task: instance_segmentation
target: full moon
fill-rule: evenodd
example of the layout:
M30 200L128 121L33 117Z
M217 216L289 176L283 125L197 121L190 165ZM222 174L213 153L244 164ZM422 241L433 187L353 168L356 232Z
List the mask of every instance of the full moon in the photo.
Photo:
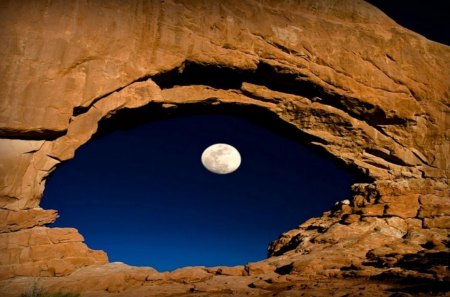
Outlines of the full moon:
M239 152L237 149L230 145L222 143L218 143L210 146L204 150L201 157L201 161L205 168L214 173L219 174L228 174L235 171L240 165L241 161L241 157Z

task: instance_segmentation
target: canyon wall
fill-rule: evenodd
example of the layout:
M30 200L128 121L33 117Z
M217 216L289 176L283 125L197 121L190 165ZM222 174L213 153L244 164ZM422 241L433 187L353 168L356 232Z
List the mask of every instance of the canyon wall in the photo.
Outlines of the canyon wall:
M278 275L317 274L336 277L371 277L389 274L406 275L448 281L450 206L448 183L449 149L450 47L429 40L400 26L370 4L355 0L325 1L264 1L248 0L219 2L178 0L154 1L1 1L0 6L0 206L0 278L5 289L18 276L69 276L80 268L108 263L104 252L90 250L76 229L44 227L56 219L56 211L39 208L47 177L60 163L73 158L78 148L91 139L101 119L111 117L119 110L139 108L152 104L163 111L190 104L248 106L265 109L294 126L307 137L308 143L358 170L374 182L353 185L354 196L318 218L312 219L285 233L271 244L264 272L282 271ZM407 259L429 259L442 257L419 271L403 264ZM251 275L248 267L237 274Z

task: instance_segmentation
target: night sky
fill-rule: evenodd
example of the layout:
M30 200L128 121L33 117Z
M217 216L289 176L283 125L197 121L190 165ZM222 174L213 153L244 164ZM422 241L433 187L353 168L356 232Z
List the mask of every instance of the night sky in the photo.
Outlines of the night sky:
M149 108L136 112L125 112L102 123L96 137L78 150L74 159L62 164L49 178L41 204L42 208L59 210L60 217L52 227L76 227L83 235L90 248L106 250L111 261L118 261L137 266L151 266L162 271L193 265L237 265L266 258L269 242L311 217L318 216L332 207L336 201L351 198L350 184L364 180L324 154L304 145L306 140L298 131L257 110L209 110L205 113L184 111L163 117L159 111ZM413 7L403 11L393 3L390 7L380 1L368 1L381 8L399 23L436 41L449 44L448 30L438 30L439 18L422 17L422 21L415 16L419 10ZM227 175L214 174L204 169L199 158L206 147L219 142L231 144L239 150L242 157L241 167L235 172ZM435 7L435 11L440 11L441 7Z
M282 232L294 228L303 221L330 209L336 201L350 198L349 188L354 180L353 176L329 159L302 144L286 127L270 128L263 124L264 116L256 115L262 120L224 112L206 114L195 114L185 113L144 123L123 129L103 134L79 149L74 159L63 164L49 179L42 203L43 208L57 208L61 216L54 226L73 227L78 228L91 248L107 250L111 261L119 261L134 265L151 266L161 271L189 265L235 265L260 260L266 257L268 243L278 237ZM200 156L204 149L210 145L219 142L231 144L239 150L242 157L242 164L237 171L227 175L220 175L209 172L201 165ZM147 112L148 117L152 118L152 112ZM136 115L128 115L129 120Z
M426 37L431 40L445 44L450 46L450 19L449 15L450 7L450 1L446 0L431 0L427 1L415 0L365 0L378 8L395 21L402 26L418 33Z

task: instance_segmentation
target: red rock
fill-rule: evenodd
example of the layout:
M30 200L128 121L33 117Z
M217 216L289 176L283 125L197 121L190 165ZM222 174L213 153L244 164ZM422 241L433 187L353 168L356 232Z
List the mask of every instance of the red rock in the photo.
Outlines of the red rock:
M424 219L423 224L425 228L435 228L450 229L450 217L448 216L441 216L443 217L426 218Z
M185 267L173 271L168 273L167 276L168 279L171 280L178 282L187 283L193 283L203 281L212 278L212 274L208 273L206 269L201 267Z
M16 289L42 275L47 288L81 290L96 297L117 292L125 296L152 294L156 296L191 294L202 288L204 293L262 295L275 286L265 276L283 273L292 277L331 278L338 283L349 282L342 295L357 296L360 291L354 291L355 279L340 279L348 275L367 277L384 274L406 278L406 271L396 266L403 252L417 253L422 244L442 253L449 233L448 147L446 107L449 91L450 49L401 27L365 1L338 1L331 10L329 1L279 1L239 1L117 1L66 2L38 1L31 6L25 1L11 1L0 9L2 67L0 95L0 277L0 295L21 295ZM161 110L186 105L247 105L271 112L314 140L310 144L346 164L357 168L374 182L353 185L354 197L344 204L285 233L270 245L270 259L245 266L246 275L236 275L242 270L221 268L222 275L203 268L186 268L164 274L119 264L97 265L108 262L105 252L89 250L75 228L51 229L42 227L56 220L57 212L38 209L48 175L63 161L73 158L77 149L91 139L100 121L123 109L140 108L149 104L161 105ZM251 81L243 81L234 89L216 89L206 81L161 89L154 77L176 73L183 78L189 65L203 65L211 69L225 69ZM330 281L304 293L314 296L327 296L341 291ZM375 259L393 267L394 273L379 267L353 264L365 262L369 250ZM291 281L286 278L277 289L303 293L298 280ZM369 284L364 278L364 286L371 286L370 296L385 295L386 283ZM442 269L436 268L431 274L442 281ZM305 91L297 91L299 83L305 86ZM424 277L418 271L410 277Z
M421 207L419 211L419 216L422 217L444 216L450 216L450 201L449 196L443 197L432 195L421 195L420 198Z
M345 224L349 224L354 223L358 221L359 221L359 220L361 216L357 214L350 214L345 217L343 221Z
M37 226L41 226L52 223L56 220L57 216L57 212L54 210L32 209L28 210L13 211L2 209L0 209L0 232L10 232L17 231L21 229L29 228Z
M207 268L208 271L217 275L232 276L241 276L245 275L245 271L244 266L240 265L238 266L229 267L223 266L224 267Z
M420 205L417 197L411 196L413 197L407 196L399 196L394 198L391 202L386 204L385 215L394 216L398 216L404 218L413 218L417 216L419 209ZM385 197L383 201L386 201Z
M84 240L83 235L79 234L77 229L72 228L48 228L47 231L48 236L51 242L55 244L59 243L70 242L83 242Z
M248 275L252 276L254 275L267 274L273 272L275 269L275 267L267 263L261 262L256 262L254 263L249 263L246 265L245 266L245 271L246 271Z
M370 204L372 205L368 205L361 209L361 215L364 216L379 216L377 217L383 216L384 211L385 207L385 204Z

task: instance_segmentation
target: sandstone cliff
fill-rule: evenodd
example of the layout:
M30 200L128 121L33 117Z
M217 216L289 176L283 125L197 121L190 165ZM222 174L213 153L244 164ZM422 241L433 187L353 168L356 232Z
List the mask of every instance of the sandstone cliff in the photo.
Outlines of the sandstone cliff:
M436 284L448 284L450 209L448 184L450 69L450 48L401 27L367 2L355 0L327 1L264 1L248 0L219 2L178 0L97 1L1 1L0 6L0 196L0 292L6 296L33 282L33 276L53 276L42 284L51 288L77 289L85 283L86 296L99 296L99 291L132 293L138 296L146 290L155 294L212 294L209 290L219 294L245 293L261 296L309 289L318 294L336 291L321 291L330 277L339 278L350 295L356 292L359 280L369 277L374 281L401 278ZM161 111L187 105L244 105L267 110L308 136L309 144L356 168L374 182L353 185L354 195L349 204L340 204L320 218L314 218L285 233L271 244L267 261L236 268L190 268L166 274L108 263L105 253L89 250L76 230L44 227L56 219L56 212L38 208L47 177L60 163L73 157L77 149L89 140L96 131L100 120L125 109L141 108L150 104ZM105 280L86 282L96 272L105 276ZM373 284L373 296L388 294ZM310 278L321 281L314 287ZM387 289L396 284L383 285L382 289Z

